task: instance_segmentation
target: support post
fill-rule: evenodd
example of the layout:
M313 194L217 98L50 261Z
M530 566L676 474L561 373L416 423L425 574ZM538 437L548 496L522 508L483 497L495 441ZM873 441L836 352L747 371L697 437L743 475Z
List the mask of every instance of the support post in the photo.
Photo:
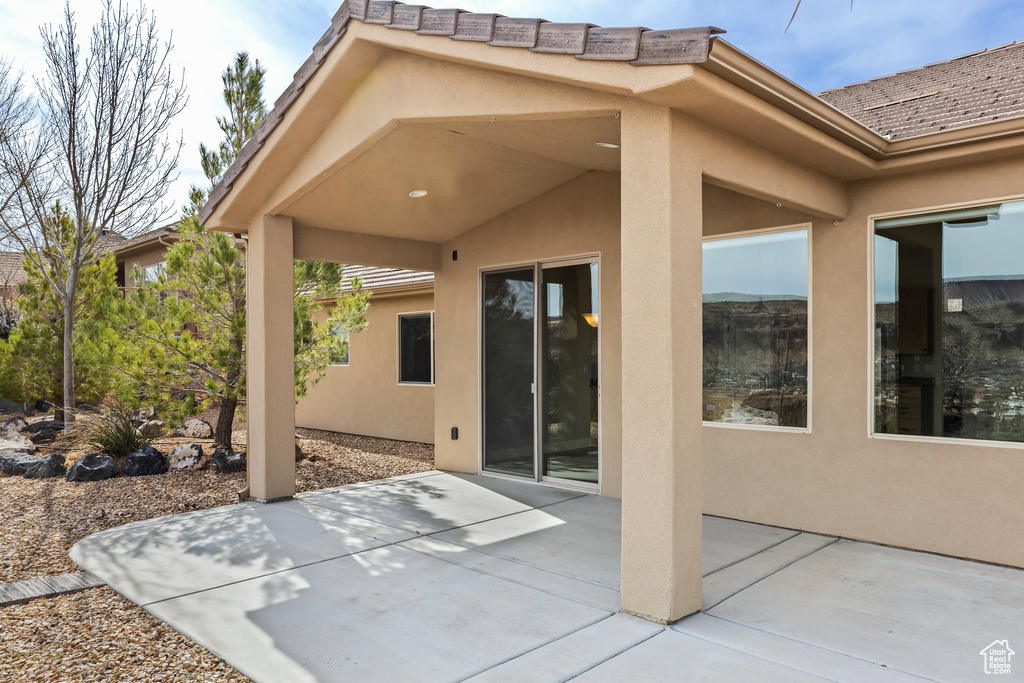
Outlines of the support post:
M702 346L702 175L698 152L688 144L686 122L678 113L644 102L635 102L621 111L621 220L623 452L621 606L624 611L660 623L668 623L702 609L702 438L701 434Z
M283 216L265 216L261 222L252 226L249 233L247 253L247 336L248 464L251 497L264 502L293 496L295 489L295 459L294 338L293 305L294 275L292 218Z

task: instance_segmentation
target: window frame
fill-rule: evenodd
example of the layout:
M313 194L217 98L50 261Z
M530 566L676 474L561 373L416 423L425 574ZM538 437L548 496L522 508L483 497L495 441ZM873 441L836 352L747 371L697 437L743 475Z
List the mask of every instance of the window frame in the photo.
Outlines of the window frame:
M874 239L876 232L875 223L880 220L911 217L939 212L962 209L967 210L997 204L1024 201L1024 194L1006 196L891 211L871 213L866 217L865 232L868 253L866 287L868 321L866 338L867 344L867 378L865 402L867 435L869 439L909 442L934 445L949 445L1024 450L1024 442L1015 442L936 436L876 433L874 429L875 419L875 374L874 370L875 346L875 258Z
M421 311L405 311L396 314L396 380L398 386L429 387L435 386L436 375L435 345L434 310L423 310ZM429 315L430 323L430 382L411 382L402 380L402 319L408 317L421 317Z
M704 242L720 241L730 239L804 230L807 232L807 368L807 427L736 424L702 420L702 427L795 434L811 434L813 426L813 384L814 380L813 357L813 297L813 222L806 222L753 230L707 235L702 236L702 251ZM701 370L703 378L703 342ZM703 405L703 381L702 383L702 407ZM703 271L703 253L702 255L702 273Z

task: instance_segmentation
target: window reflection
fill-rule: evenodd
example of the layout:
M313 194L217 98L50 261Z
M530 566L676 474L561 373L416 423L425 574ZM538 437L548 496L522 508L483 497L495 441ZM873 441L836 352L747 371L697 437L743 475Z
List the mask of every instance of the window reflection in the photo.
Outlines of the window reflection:
M703 420L721 423L795 427L807 427L808 358L808 231L804 229L704 241L703 257Z
M877 221L875 225L875 433L883 433L1023 442L1024 438L1024 201Z

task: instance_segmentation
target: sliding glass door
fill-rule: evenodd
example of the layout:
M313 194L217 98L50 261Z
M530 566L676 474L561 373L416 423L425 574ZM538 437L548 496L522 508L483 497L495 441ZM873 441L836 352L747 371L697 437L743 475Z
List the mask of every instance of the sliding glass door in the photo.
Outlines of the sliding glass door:
M535 347L535 267L510 271L484 274L483 287L484 387L483 405L484 415L484 468L491 471L530 477L535 477L535 426L534 371Z
M581 486L597 486L599 479L599 279L596 259L545 263L483 275L483 428L483 470Z

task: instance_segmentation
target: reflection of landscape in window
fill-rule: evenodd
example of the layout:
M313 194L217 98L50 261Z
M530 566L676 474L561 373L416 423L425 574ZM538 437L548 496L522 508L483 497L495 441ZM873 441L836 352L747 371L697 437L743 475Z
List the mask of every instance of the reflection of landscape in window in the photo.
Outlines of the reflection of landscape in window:
M807 427L808 355L808 311L807 230L793 230L767 234L708 241L704 243L703 276L703 420L723 423L795 427Z
M1024 202L1011 203L875 222L875 433L882 433L1024 442Z

